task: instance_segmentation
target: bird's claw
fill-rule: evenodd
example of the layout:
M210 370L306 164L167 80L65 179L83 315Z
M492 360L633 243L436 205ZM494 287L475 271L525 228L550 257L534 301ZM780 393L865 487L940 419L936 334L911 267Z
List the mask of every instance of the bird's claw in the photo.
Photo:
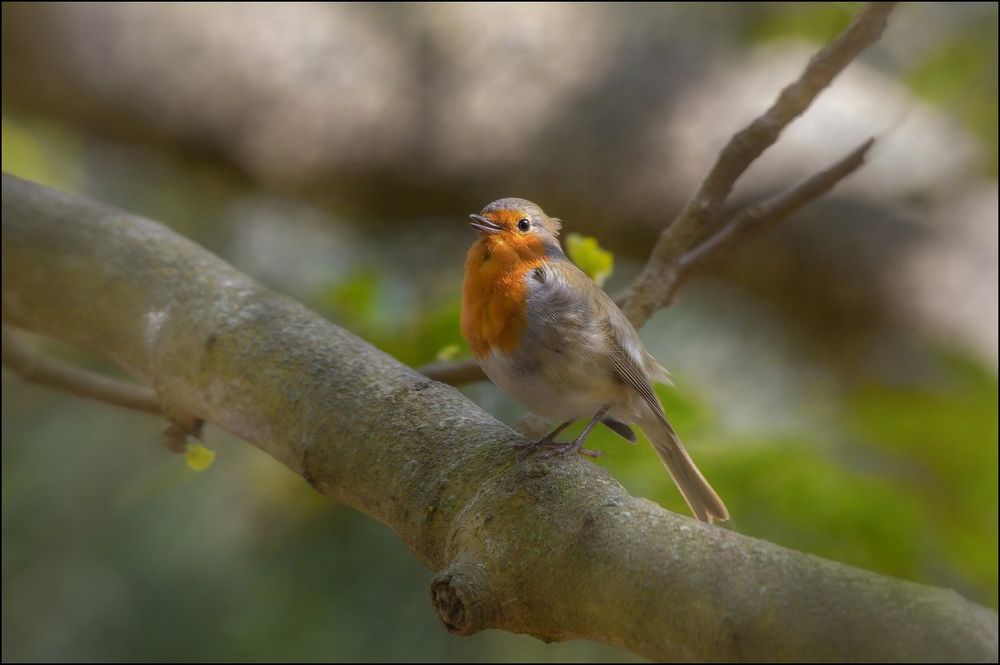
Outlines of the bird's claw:
M567 443L557 443L548 436L538 441L511 444L512 447L521 449L517 459L521 461L533 452L540 451L540 457L544 459L567 454L576 453L597 459L604 455L603 451L593 450L582 447L582 441L577 440Z
M563 444L553 444L548 446L539 454L543 459L563 455L575 453L587 456L596 459L603 455L603 451L599 451L583 448L581 441L576 440L571 442Z
M544 437L543 439L536 441L527 441L508 444L512 447L519 449L526 449L530 450L542 446L552 445L554 442L548 437Z

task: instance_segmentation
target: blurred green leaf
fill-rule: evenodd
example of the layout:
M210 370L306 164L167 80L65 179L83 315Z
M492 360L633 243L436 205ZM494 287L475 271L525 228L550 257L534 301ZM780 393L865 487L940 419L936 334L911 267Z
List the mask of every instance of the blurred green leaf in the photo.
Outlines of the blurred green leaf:
M381 278L379 272L369 269L361 269L349 275L345 278L329 286L320 296L321 304L326 308L345 320L347 324L361 325L366 328L372 323L378 312L378 300Z
M980 137L989 157L989 162L986 166L991 175L997 176L998 144L998 124L997 41L996 18L994 13L992 20L980 20L966 23L956 34L943 42L918 61L904 79L916 94L949 110L971 131Z
M449 344L442 348L436 355L436 360L442 362L455 360L462 355L462 348L457 344Z
M740 445L696 449L697 459L726 501L732 514L732 527L793 548L884 573L911 578L926 578L930 571L922 570L922 513L912 500L911 490L892 476L863 471L850 461L829 457L813 442L797 439L745 442Z
M461 335L459 322L461 303L457 293L450 293L441 300L409 300L404 307L390 299L384 282L389 275L365 267L324 288L319 294L316 304L336 322L402 362L412 366L427 362L444 352L457 358L468 354L467 346Z
M50 187L74 189L73 185L79 176L78 166L82 157L78 143L70 133L56 125L36 120L12 119L5 113L2 118L2 142L0 149L3 171Z
M861 387L853 397L851 409L855 430L876 448L897 457L906 479L924 516L923 530L929 530L947 557L967 581L992 590L992 597L981 600L997 605L997 580L998 430L997 411L998 389L996 377L972 362L953 354L939 354L941 375L933 387L872 384Z
M460 326L461 301L457 294L453 294L438 304L425 307L413 314L408 325L408 333L411 343L411 349L407 356L397 356L403 361L412 364L422 363L444 351L456 358L467 356L469 352L467 344L461 335Z
M568 257L598 285L602 286L613 270L614 260L612 253L602 248L596 238L573 233L569 233L566 238L566 246Z
M755 42L762 42L793 38L805 39L819 43L827 43L845 28L857 12L861 3L841 3L777 3L758 5L757 11L746 24L746 35L749 40Z
M187 465L191 470L198 471L202 471L206 470L213 464L216 455L215 451L198 444L187 444L185 452L185 460Z
M675 385L671 386L660 384L654 386L655 391L659 397L664 409L675 429L685 432L687 436L696 436L707 430L713 423L715 416L712 412L708 401L702 398L688 385L681 379L674 377Z

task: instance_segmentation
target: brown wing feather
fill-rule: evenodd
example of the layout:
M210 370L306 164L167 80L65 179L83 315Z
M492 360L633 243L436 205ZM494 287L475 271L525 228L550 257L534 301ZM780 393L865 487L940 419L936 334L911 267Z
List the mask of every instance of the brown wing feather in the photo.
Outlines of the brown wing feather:
M698 469L671 426L645 372L626 351L619 334L620 327L609 321L609 338L613 340L611 358L612 369L617 377L640 395L652 415L640 418L639 423L646 433L651 443L668 470L695 516L702 520L710 523L715 519L726 520L729 516L724 504Z
M616 342L612 356L612 363L615 374L627 385L638 393L653 412L665 418L661 405L642 369L629 357L620 343Z
M645 371L626 350L625 337L633 337L632 344L642 351L642 346L634 329L612 300L602 290L597 296L607 300L604 310L608 312L608 317L605 321L606 330L612 351L610 359L613 371L618 378L638 393L654 413L665 419L661 404L652 388L651 382Z

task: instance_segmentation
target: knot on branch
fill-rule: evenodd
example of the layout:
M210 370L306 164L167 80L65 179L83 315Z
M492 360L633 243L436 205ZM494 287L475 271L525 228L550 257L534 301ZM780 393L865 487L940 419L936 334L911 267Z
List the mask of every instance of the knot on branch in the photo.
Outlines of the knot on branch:
M457 562L435 575L431 584L431 596L439 619L450 632L467 636L489 627L493 622L495 613L492 608L494 604L490 602L488 586L482 579L482 575L467 565Z
M201 440L204 420L195 418L181 420L177 419L170 419L163 430L166 447L173 452L181 454L185 452L187 445L187 439L190 437Z

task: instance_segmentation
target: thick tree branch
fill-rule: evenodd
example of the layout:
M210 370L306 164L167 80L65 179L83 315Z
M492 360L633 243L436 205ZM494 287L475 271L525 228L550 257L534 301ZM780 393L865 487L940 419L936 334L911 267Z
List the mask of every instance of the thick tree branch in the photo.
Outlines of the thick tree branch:
M49 357L33 348L21 335L5 326L2 331L3 350L2 355L3 364L25 380L64 391L80 397L151 414L162 415L163 411L154 391L146 386L121 381L76 367Z
M4 175L3 182L3 318L8 324L80 344L112 359L153 386L167 413L210 422L251 442L303 476L314 488L387 524L436 575L432 585L432 600L447 628L462 635L493 627L552 640L587 638L609 642L656 660L997 660L997 614L949 591L896 580L789 550L667 512L649 501L633 498L602 469L579 457L518 463L509 444L523 440L449 387L424 377L291 300L267 290L211 254L154 222Z
M768 148L775 143L785 127L805 111L812 102L855 57L881 37L895 2L868 3L837 38L813 57L797 80L786 87L767 111L733 136L718 156L715 163L695 194L685 206L675 221L662 232L645 267L633 284L631 296L623 309L637 329L658 309L668 303L680 277L682 258L717 228L717 217L738 178Z

